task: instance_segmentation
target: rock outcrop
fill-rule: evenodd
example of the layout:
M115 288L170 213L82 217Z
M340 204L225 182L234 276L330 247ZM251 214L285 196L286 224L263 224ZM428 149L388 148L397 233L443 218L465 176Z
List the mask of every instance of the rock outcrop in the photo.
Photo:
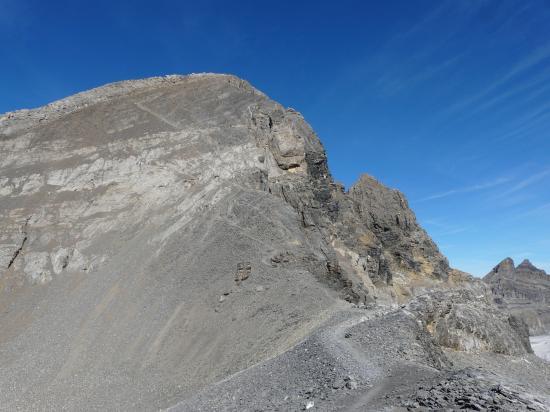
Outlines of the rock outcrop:
M390 189L381 184L372 177L364 174L358 182L351 187L349 194L355 204L358 217L365 228L363 233L359 234L359 241L367 250L367 257L378 256L378 275L375 280L396 283L409 288L404 294L408 295L415 286L422 286L423 280L421 274L430 279L447 281L450 271L448 262L428 235L419 225L413 212L409 207L405 196L397 190Z
M509 355L519 355L533 352L529 340L527 325L520 319L499 310L490 302L490 294L480 294L468 289L456 289L445 291L436 291L416 297L408 304L407 309L413 313L420 319L434 339L442 347L472 353L491 352Z
M201 74L122 82L85 92L38 109L10 113L0 116L0 215L0 406L5 409L127 410L164 408L230 378L273 359L275 370L286 371L281 363L310 336L314 351L325 345L331 361L345 372L358 366L358 351L336 336L342 326L326 329L329 318L365 324L362 312L373 306L387 311L430 289L470 285L471 278L452 269L424 230L419 226L403 195L364 175L348 192L332 180L322 143L297 111L284 108L244 81L229 75ZM491 316L500 335L492 341L480 323L489 319L456 303L448 316L439 302L422 309L434 319L424 328L409 311L386 316L403 324L386 328L375 319L372 326L394 333L394 353L403 353L397 339L415 339L402 362L428 363L420 369L445 368L444 356L428 332L433 323L439 345L458 340L457 349L483 348L504 353L521 353L522 331L504 317ZM307 371L317 384L325 379L323 365ZM385 356L386 342L364 341ZM472 320L475 330L463 334L459 324ZM281 398L281 408L302 402ZM309 352L304 368L319 355ZM437 325L449 326L448 337ZM349 359L339 358L343 347ZM369 386L367 369L363 389ZM226 398L234 403L234 392Z
M516 267L512 259L506 258L495 267L484 277L484 281L490 286L496 304L503 309L507 310L521 318L528 324L531 335L539 335L550 333L550 275L534 266L529 260L525 260Z

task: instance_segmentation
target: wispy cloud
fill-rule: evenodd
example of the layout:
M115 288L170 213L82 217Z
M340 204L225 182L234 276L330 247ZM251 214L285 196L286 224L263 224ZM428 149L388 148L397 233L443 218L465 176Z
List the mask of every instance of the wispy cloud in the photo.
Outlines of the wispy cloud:
M545 203L547 204L543 204L531 209L524 212L517 216L522 218L525 217L533 216L538 215L544 215L549 213L550 211L550 203Z
M498 83L503 83L511 79L520 73L529 69L536 65L537 65L550 57L550 44L546 44L538 48L524 59L516 64L507 74L500 79Z
M332 99L333 94L352 85L355 91L359 85L376 85L385 97L391 96L411 87L411 85L431 79L437 74L449 69L469 52L455 53L452 57L447 58L450 41L461 33L464 21L481 6L482 1L473 2L469 7L463 8L457 7L457 2L450 0L442 0L429 9L413 23L406 27L399 27L394 31L394 35L387 38L378 44L368 53L353 61L347 61L342 67L339 73L334 75L324 88L319 88L319 94L309 108L313 111L322 102ZM451 17L452 26L446 25L446 30L439 32L438 36L433 36L434 26L443 20L448 21ZM366 93L356 99L349 99L347 104L360 105ZM430 36L427 42L425 36ZM415 43L415 47L410 46Z
M521 98L522 93L531 90L535 90L522 100L524 104L543 94L550 90L550 77L546 72L541 76L539 76L530 81L523 82L508 88L502 92L497 94L491 98L480 104L475 107L471 114L475 114L501 104L508 101L511 97L518 96Z
M456 103L448 108L447 112L452 113L463 109L469 107L482 101L509 81L520 74L528 70L550 58L550 44L545 45L540 47L533 52L526 56L509 70L487 86L486 88L475 94Z
M457 225L453 223L448 223L447 221L435 218L437 219L431 219L423 220L422 223L425 226L429 228L429 232L434 234L439 237L442 236L448 236L470 231L474 228L470 225Z
M493 139L494 142L500 142L508 140L517 140L526 137L536 131L540 131L542 125L545 135L547 132L546 124L550 121L550 101L549 103L529 112L515 120L507 129L507 133L497 134Z
M428 27L435 21L441 18L444 13L448 11L449 5L449 1L441 1L438 6L432 9L421 19L413 25L408 29L396 34L396 36L391 40L393 41L406 39L424 30Z
M529 16L527 12L533 8L533 4L528 2L522 5L521 6L514 2L500 2L499 6L502 6L500 10L501 16L500 23L499 27L495 30L495 34L499 34L503 32L503 31L512 30L519 20L522 22L526 22Z
M403 72L400 72L402 68L398 67L393 73L384 73L384 75L378 79L377 83L382 89L385 95L393 95L418 84L432 79L439 74L452 67L467 54L465 52L428 67L424 64L419 67L417 71L408 70Z
M453 189L447 191L434 194L418 200L419 202L440 199L455 195L468 193L480 191L492 188L501 185L510 181L510 178L501 177L492 181L482 183L464 187Z
M542 180L548 176L550 176L550 168L536 173L524 178L518 182L509 189L499 194L497 197L505 197L511 195L528 187Z

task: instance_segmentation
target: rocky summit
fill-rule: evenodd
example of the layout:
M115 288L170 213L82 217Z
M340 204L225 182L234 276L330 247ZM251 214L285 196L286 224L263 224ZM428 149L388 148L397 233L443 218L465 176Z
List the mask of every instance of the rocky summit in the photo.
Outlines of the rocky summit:
M483 410L548 410L550 406L550 367L533 355L524 321L495 307L486 284L452 268L425 231L419 225L403 194L364 174L348 191L332 179L323 145L300 114L273 101L245 81L230 75L202 74L119 82L79 94L34 110L22 110L0 116L0 410L170 410L174 411L321 410L390 410L444 408Z
M537 335L550 334L550 275L534 266L529 260L525 260L516 267L512 258L506 258L495 267L484 277L484 281L490 286L495 301L498 306L521 317L528 325L531 335Z

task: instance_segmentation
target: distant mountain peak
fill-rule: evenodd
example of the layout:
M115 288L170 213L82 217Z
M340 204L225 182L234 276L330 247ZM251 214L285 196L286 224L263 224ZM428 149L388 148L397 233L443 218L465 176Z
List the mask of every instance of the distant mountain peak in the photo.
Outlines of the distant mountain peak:
M512 258L507 258L502 261L485 276L483 280L490 285L496 303L502 307L523 318L529 326L531 334L543 334L550 330L550 278L544 270L538 268L526 258L515 268Z
M545 271L535 266L529 259L525 259L516 267L514 261L510 256L504 259L489 272L483 279L487 281L497 276L502 277L513 278L518 276L533 275L540 275L542 274L546 275Z
M509 257L508 257L504 259L495 267L498 268L507 268L511 267L512 269L515 268L515 263L513 259Z
M541 269L538 268L531 263L528 259L524 259L518 266L517 269L521 268L524 269L528 269L536 271L540 271Z
M489 281L496 277L508 277L512 276L515 269L515 264L512 258L508 257L504 259L489 272L484 278L485 281Z

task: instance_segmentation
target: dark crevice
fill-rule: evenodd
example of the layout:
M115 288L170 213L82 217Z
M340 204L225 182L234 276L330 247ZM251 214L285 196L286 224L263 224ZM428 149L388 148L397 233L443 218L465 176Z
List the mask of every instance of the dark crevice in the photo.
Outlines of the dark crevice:
M20 246L19 247L14 253L9 263L8 264L7 268L10 269L11 267L15 262L17 258L20 254L28 238L27 229L28 223L31 217L27 218L23 227L22 232L24 236Z

